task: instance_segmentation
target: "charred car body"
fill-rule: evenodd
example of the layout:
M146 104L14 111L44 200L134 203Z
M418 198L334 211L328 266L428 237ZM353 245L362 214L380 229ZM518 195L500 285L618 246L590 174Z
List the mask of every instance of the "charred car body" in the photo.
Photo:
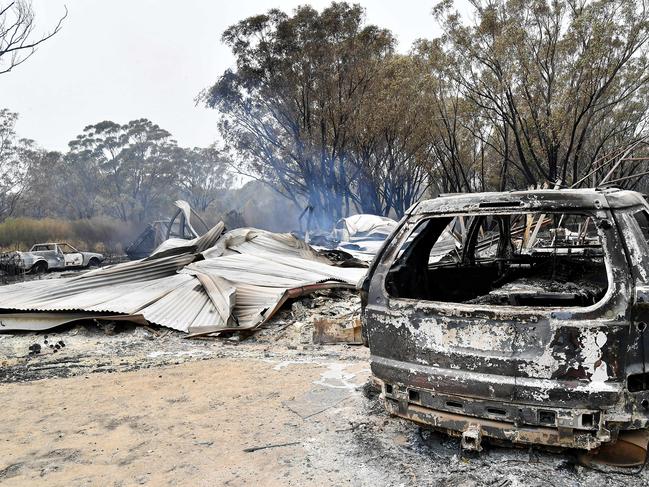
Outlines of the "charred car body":
M16 266L26 272L42 273L51 270L62 270L68 268L98 267L105 258L102 254L90 252L82 252L66 243L42 243L33 245L29 251L25 252L13 252L3 255L2 259L12 262Z
M647 428L649 421L649 286L649 207L641 195L631 191L593 190L553 190L455 195L421 202L409 211L378 254L363 285L364 331L371 353L371 371L382 383L384 402L389 412L460 436L465 448L479 449L482 436L526 444L541 444L590 450L614 442L626 432Z

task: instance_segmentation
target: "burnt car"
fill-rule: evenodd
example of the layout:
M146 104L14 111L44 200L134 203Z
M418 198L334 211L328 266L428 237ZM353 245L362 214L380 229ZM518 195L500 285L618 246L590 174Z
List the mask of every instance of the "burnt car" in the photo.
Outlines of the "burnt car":
M613 189L553 190L451 195L421 202L411 208L377 255L363 284L363 332L370 349L372 374L382 383L382 396L388 412L462 437L462 447L480 450L483 437L525 444L536 444L592 450L648 428L649 415L649 207L640 193ZM646 451L646 434L630 441Z
M41 243L33 245L29 251L25 252L13 252L8 254L6 258L11 258L24 272L41 273L51 270L62 270L68 268L96 268L106 259L103 255L99 253L80 251L66 243Z

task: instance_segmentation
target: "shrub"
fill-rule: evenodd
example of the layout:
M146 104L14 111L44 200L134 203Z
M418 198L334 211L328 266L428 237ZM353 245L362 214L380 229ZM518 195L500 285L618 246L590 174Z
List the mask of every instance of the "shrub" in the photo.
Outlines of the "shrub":
M124 222L106 217L95 217L91 219L77 220L72 221L50 218L39 219L29 218L10 218L0 224L0 248L5 251L14 250L27 250L35 243L63 241L81 250L96 251L112 255L123 255L123 250L138 233L139 229L137 225L131 222Z

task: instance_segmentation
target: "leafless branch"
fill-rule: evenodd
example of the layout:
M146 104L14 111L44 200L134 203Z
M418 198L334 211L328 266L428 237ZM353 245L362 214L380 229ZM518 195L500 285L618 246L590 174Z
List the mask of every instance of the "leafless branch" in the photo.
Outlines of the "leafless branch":
M35 17L30 0L15 0L4 6L0 5L0 74L7 73L27 60L35 53L37 46L51 38L61 30L64 21L68 14L67 6L64 14L50 32L41 36L34 36L35 22Z

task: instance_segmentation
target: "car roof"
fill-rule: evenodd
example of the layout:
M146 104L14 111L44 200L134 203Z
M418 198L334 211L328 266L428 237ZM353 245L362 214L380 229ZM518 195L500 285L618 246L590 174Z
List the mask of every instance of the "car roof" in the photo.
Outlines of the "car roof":
M432 213L484 212L483 213L522 211L590 210L606 208L626 208L641 205L646 205L645 199L641 193L633 191L612 188L602 189L594 189L550 189L502 192L466 193L447 195L441 195L436 198L422 201L411 208L410 214Z
M74 247L66 242L43 242L45 243L41 243L33 244L33 246L48 245L68 245L72 247Z

